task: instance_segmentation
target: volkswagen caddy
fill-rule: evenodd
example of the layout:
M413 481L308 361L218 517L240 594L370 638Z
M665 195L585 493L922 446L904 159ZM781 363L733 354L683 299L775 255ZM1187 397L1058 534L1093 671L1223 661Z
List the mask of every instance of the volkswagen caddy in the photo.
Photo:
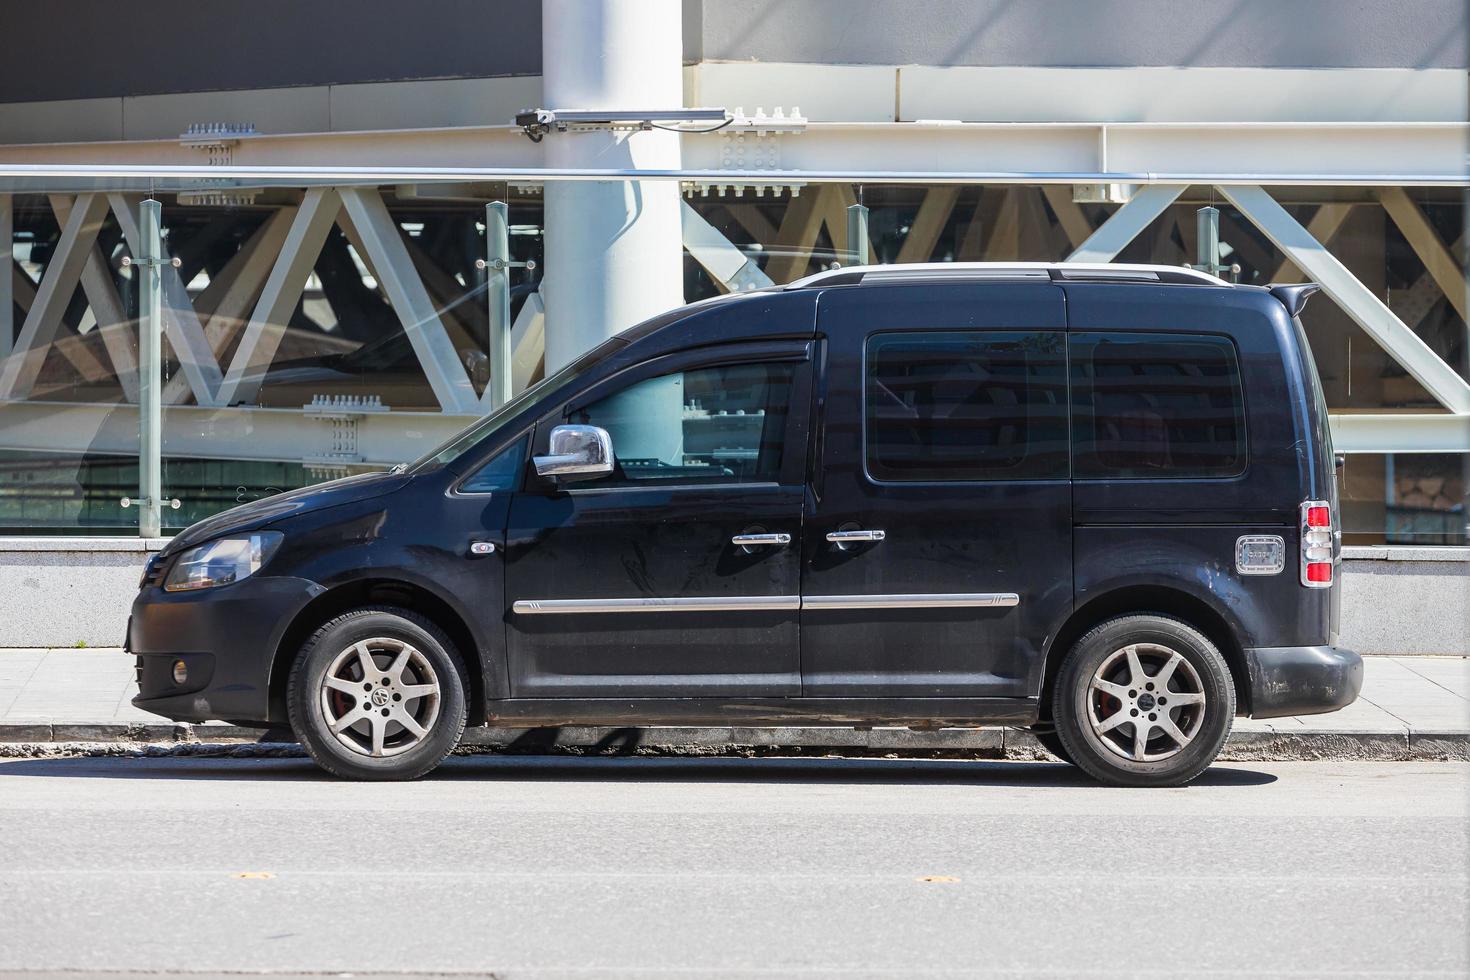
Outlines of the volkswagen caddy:
M173 719L291 727L319 766L343 778L408 779L430 772L456 747L467 724L516 727L596 725L1029 727L1052 752L1100 780L1123 785L1178 786L1198 776L1220 752L1236 714L1259 718L1338 710L1359 694L1361 659L1338 646L1340 528L1327 414L1298 313L1315 286L1245 287L1186 269L1136 266L943 264L853 268L678 308L609 339L416 462L251 502L190 526L149 561L127 630L141 688L135 705Z

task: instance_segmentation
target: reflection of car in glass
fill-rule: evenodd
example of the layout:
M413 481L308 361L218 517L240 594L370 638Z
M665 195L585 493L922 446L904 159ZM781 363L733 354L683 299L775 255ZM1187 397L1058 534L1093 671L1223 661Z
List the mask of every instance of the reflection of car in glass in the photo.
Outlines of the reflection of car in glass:
M1297 313L1314 286L1237 287L1189 270L1149 267L948 265L847 269L681 308L620 334L411 466L251 502L186 529L149 563L129 624L127 647L138 656L139 706L175 719L291 725L320 765L339 776L410 779L432 770L458 742L465 725L1029 725L1048 748L1100 780L1127 785L1181 785L1215 759L1237 714L1268 717L1337 710L1358 696L1362 661L1337 646L1339 522L1325 407Z
M439 406L407 334L400 329L347 351L328 351L297 357L276 357L271 364L246 375L261 378L256 403L266 407L301 407L317 395L377 395L385 405L398 409L438 410ZM476 388L481 390L489 380L489 361L486 352L486 338L473 338L461 334L458 354ZM511 290L511 315L514 320L529 295L537 290L539 281L514 285ZM482 291L475 301L485 303Z

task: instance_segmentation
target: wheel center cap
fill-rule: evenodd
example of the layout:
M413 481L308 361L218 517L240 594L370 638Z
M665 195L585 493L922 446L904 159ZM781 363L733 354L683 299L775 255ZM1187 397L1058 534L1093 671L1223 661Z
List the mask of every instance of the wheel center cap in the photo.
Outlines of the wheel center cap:
M376 689L372 692L371 699L374 704L380 707L387 705L391 696L389 691L381 687Z
M1143 711L1151 711L1155 706L1156 700L1153 694L1145 692L1140 695L1137 702L1138 708Z

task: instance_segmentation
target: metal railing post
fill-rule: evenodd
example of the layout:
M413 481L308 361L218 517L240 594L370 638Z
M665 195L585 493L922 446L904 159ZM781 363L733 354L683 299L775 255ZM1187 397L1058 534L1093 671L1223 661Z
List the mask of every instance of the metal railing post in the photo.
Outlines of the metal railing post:
M1210 274L1217 274L1220 268L1219 243L1219 210L1212 206L1206 206L1197 210L1197 239L1196 246L1197 268Z
M511 258L509 244L508 205L498 201L486 204L487 291L489 335L491 406L496 409L508 402L512 393L512 362L510 299L510 278Z
M869 209L862 204L853 204L846 208L847 224L847 243L850 260L855 265L866 265L869 248L868 223Z
M162 490L161 463L162 281L161 204L156 199L142 201L139 208L140 255L134 265L138 268L140 313L139 328L139 416L140 424L139 495L139 535L146 538L160 537Z

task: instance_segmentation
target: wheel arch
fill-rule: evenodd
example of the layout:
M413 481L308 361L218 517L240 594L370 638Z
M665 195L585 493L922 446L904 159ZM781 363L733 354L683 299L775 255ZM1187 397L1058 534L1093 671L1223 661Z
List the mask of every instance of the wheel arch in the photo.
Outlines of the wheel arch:
M307 639L327 621L352 609L372 605L389 605L407 609L427 618L448 636L462 656L469 683L468 716L474 725L485 719L486 697L484 670L479 645L465 618L445 599L422 585L394 578L370 577L339 584L318 595L299 611L285 630L273 654L268 681L270 721L285 723L287 716L285 701L291 666Z
M1225 614L1209 602L1184 590L1156 585L1131 585L1115 588L1093 597L1073 611L1049 643L1045 653L1039 706L1042 720L1049 720L1052 695L1062 661L1081 637L1099 624L1122 615L1155 614L1180 619L1204 634L1220 651L1230 669L1237 702L1237 714L1250 714L1250 687L1247 661L1236 631Z

